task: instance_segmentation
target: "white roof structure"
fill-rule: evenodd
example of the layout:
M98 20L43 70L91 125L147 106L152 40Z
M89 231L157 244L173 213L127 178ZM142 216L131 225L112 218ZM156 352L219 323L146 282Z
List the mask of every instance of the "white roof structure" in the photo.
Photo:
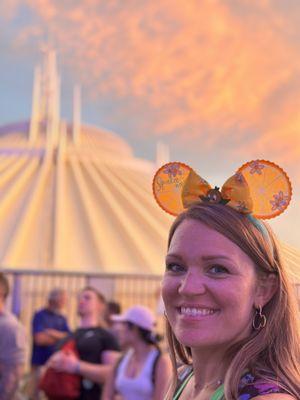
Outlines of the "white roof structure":
M131 149L125 141L114 133L90 126L81 125L79 89L75 89L73 125L59 119L59 78L56 68L55 54L48 51L43 68L36 70L31 121L0 127L0 266L8 268L55 269L108 272L162 273L166 248L167 232L171 219L157 207L151 193L151 181L156 164L134 157Z
M289 270L291 276L294 283L296 283L300 286L300 251L297 249L293 247L283 243L281 243L281 247L283 259L287 266Z
M23 122L0 127L0 267L7 268L42 269L56 269L84 271L161 274L163 270L168 230L173 219L161 210L153 200L151 183L156 164L135 158L129 145L116 134L92 126L80 125L80 91L78 87L74 90L74 116L72 125L60 120L59 107L60 79L57 72L55 54L48 51L43 67L35 71L32 114L30 122ZM299 282L300 251L283 245L284 253L291 270ZM168 150L161 145L158 154L159 162L167 162Z
M148 162L134 158L130 148L122 139L111 133L93 127L81 126L80 145L74 144L72 136L72 126L64 126L57 146L47 148L45 134L40 134L33 147L28 142L29 123L20 123L0 128L0 266L5 267L46 269L50 268L110 272L161 273L163 269L164 255L166 249L167 231L171 219L158 208L151 195L151 181L155 165Z

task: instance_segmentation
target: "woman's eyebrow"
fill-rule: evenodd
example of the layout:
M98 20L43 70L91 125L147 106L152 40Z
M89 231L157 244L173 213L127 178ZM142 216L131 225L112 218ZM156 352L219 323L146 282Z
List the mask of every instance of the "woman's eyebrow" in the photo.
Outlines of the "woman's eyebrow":
M228 261L232 261L231 257L229 257L223 254L216 254L212 255L203 255L199 258L205 261L208 261L218 259L223 259ZM181 255L174 253L169 253L166 255L166 259L173 258L182 260L183 259L181 256Z
M207 255L201 256L201 259L205 260L203 261L208 261L218 259L223 259L228 261L232 261L233 260L229 257L225 255L221 254L216 254L214 255Z
M166 260L170 258L182 260L183 258L182 259L181 255L174 253L168 253L166 256Z

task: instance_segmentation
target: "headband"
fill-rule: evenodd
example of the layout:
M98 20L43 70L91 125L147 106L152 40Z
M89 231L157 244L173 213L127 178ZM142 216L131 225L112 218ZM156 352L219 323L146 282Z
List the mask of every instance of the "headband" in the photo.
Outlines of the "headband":
M241 213L246 214L257 219L269 219L277 216L283 212L289 205L292 195L292 189L290 181L284 170L277 165L269 161L263 160L255 160L246 163L241 166L234 175L229 178L224 184L221 189L217 187L212 188L209 183L195 172L192 168L185 164L180 162L174 162L168 163L159 168L154 177L153 182L153 194L158 204L163 210L172 215L176 216L195 202L200 202L212 204L226 204Z

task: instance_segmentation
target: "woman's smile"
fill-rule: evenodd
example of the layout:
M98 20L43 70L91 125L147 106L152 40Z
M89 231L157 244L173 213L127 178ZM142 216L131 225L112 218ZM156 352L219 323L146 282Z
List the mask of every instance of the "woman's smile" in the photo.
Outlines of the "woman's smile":
M201 306L191 305L185 305L183 306L177 308L177 309L180 319L186 321L193 320L203 320L204 318L211 317L219 313L219 310L211 308Z

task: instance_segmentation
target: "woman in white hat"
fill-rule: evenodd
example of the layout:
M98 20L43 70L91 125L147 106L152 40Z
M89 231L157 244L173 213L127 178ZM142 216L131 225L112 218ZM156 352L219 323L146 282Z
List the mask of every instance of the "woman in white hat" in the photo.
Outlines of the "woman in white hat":
M113 320L122 324L122 330L119 334L120 346L127 349L124 354L117 362L112 371L110 378L107 382L103 391L102 400L111 400L115 399L130 400L162 400L165 395L167 387L166 386L171 376L171 365L169 357L161 352L157 344L156 336L154 332L155 320L153 313L146 307L138 305L130 308L122 315L114 316Z

